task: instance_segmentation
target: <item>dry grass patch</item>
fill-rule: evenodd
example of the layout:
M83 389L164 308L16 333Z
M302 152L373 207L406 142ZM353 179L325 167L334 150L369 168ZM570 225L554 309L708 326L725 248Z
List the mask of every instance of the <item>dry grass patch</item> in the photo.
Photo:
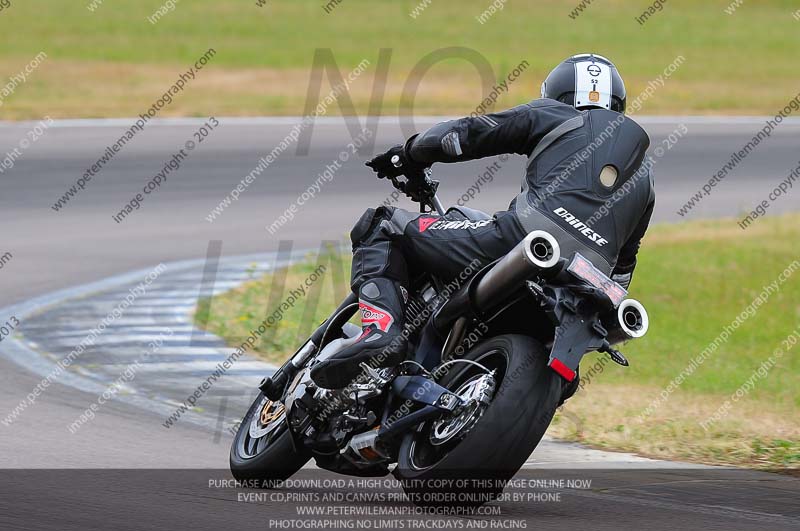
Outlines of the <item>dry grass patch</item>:
M553 436L586 444L599 448L633 452L650 457L662 459L673 459L717 465L732 465L771 469L780 468L800 468L800 428L791 409L782 409L771 403L746 399L736 404L728 417L710 426L707 432L699 423L711 417L728 397L724 395L708 395L681 393L674 394L651 415L641 422L639 415L662 390L654 386L592 382L570 399L559 412L549 432Z

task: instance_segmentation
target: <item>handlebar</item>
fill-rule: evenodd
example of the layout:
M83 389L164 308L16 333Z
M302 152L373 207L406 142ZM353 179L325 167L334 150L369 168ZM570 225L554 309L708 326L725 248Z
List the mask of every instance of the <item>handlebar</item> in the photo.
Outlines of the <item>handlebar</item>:
M394 187L398 190L404 193L413 200L419 202L420 206L420 212L426 212L425 207L429 207L431 211L435 210L440 215L444 215L445 210L437 195L439 181L431 180L431 169L429 167L422 170L415 170L402 173L406 178L405 182L399 181L397 177L392 177L391 180ZM401 159L398 155L394 155L391 159L392 165L396 168L401 169L403 165ZM409 190L409 183L414 183L416 191L416 195Z

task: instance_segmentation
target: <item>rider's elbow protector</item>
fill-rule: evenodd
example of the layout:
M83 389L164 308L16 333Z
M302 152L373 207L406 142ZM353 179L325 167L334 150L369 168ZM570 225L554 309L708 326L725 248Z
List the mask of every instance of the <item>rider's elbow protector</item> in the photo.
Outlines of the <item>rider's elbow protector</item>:
M423 133L410 138L406 145L406 150L410 158L415 162L423 164L430 164L434 162L453 162L461 159L464 153L462 133L459 121L448 121L435 125Z

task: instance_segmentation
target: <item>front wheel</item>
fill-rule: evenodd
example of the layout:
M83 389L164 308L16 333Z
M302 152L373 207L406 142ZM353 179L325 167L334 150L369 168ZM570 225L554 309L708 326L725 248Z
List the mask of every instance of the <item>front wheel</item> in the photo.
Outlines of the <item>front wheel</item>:
M294 441L289 429L284 406L281 402L273 402L260 393L245 415L233 441L230 453L230 468L233 475L237 480L257 480L265 482L273 482L287 479L299 470L311 457L304 449L295 447Z
M563 380L547 367L547 355L542 345L530 337L519 335L501 335L480 344L461 359L471 360L483 367L468 363L454 363L439 383L459 396L470 396L486 372L482 367L494 372L495 385L484 405L471 408L452 417L424 423L403 439L394 473L411 501L419 505L478 505L493 500L502 492L504 484L519 470L539 443L550 423L562 397Z

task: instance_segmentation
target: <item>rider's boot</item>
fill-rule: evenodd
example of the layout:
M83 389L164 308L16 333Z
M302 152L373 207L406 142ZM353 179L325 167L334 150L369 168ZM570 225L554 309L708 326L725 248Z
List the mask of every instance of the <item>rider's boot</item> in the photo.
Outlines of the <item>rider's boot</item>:
M355 343L336 353L330 358L315 365L311 371L311 378L319 386L330 389L344 388L362 372L361 364L365 363L373 368L390 367L396 365L405 358L408 342L403 330L407 292L396 282L386 278L377 278L366 281L359 289L359 304L362 316L362 333Z

